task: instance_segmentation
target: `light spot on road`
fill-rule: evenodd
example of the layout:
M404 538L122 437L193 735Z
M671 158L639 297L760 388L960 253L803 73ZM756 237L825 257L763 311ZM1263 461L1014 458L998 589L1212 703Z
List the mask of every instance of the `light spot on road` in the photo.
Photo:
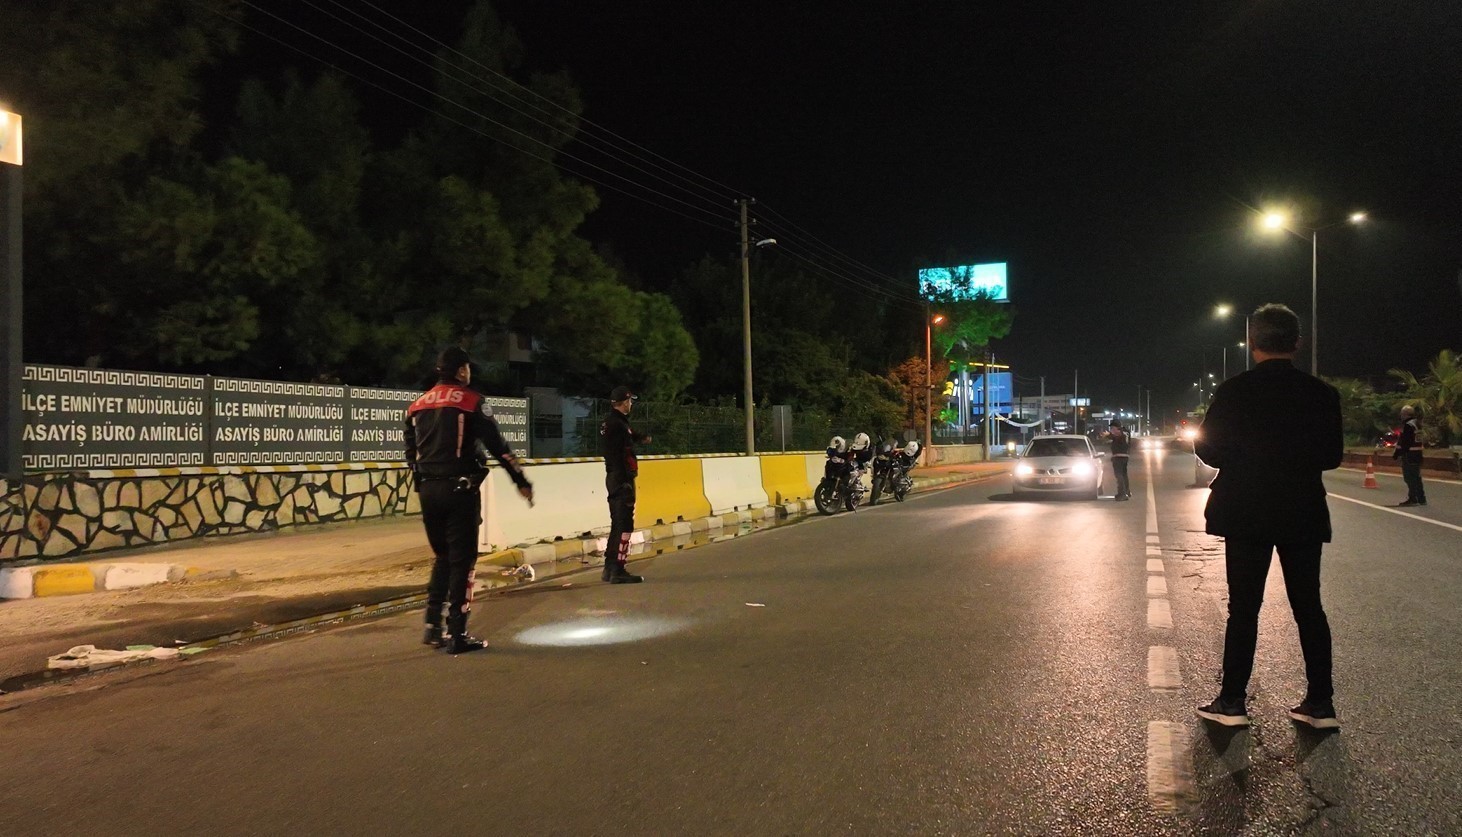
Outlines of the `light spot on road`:
M647 639L679 631L690 625L690 620L669 618L641 617L579 619L543 625L523 630L513 640L523 645L561 647L620 644Z

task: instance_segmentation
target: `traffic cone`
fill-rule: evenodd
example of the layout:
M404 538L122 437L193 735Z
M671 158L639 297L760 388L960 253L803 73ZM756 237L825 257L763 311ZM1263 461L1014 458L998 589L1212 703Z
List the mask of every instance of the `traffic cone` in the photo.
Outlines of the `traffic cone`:
M1368 458L1367 466L1364 479L1363 488L1368 489L1378 489L1379 487L1375 477L1374 466L1374 456Z

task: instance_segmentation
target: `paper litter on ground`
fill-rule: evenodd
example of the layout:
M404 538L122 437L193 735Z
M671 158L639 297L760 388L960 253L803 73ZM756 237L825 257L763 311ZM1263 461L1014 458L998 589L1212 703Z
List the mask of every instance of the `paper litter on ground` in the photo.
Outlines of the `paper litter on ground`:
M148 645L131 646L123 650L98 649L93 645L82 645L71 648L68 652L48 657L48 669L76 669L119 664L148 659L176 659L179 655L178 649L170 648L159 648Z

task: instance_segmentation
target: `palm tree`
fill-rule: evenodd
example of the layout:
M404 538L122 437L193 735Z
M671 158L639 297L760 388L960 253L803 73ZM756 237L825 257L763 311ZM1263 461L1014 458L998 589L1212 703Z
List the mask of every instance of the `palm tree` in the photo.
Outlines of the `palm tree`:
M1455 439L1462 438L1462 371L1457 351L1443 350L1429 363L1427 375L1419 379L1408 370L1393 369L1388 372L1403 385L1405 402L1414 404L1420 410L1423 420L1422 426L1427 445L1447 446Z

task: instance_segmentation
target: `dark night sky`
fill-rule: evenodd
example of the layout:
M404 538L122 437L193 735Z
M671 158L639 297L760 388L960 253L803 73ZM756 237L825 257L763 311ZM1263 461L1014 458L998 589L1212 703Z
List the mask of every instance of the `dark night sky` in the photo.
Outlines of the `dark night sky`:
M1373 223L1324 230L1319 239L1321 369L1324 374L1377 377L1396 365L1419 371L1439 349L1462 347L1462 5L1454 2L1239 2L1033 4L1004 2L868 4L746 1L730 4L661 0L565 2L498 0L499 14L522 35L529 70L568 70L584 93L588 118L678 163L756 198L849 256L914 287L916 266L961 260L1009 262L1016 326L995 351L1025 376L1046 375L1048 390L1068 390L1072 368L1097 401L1132 406L1139 384L1155 388L1154 410L1177 408L1204 366L1218 371L1217 347L1242 340L1242 321L1221 325L1210 313L1218 301L1249 310L1268 300L1289 303L1309 324L1309 241L1263 237L1253 231L1254 208L1277 201L1298 206L1315 227L1366 209ZM584 232L605 241L654 287L705 252L732 253L734 229L723 233L602 189L603 205ZM466 3L438 1L388 7L450 40L449 22ZM730 217L735 190L703 204Z

